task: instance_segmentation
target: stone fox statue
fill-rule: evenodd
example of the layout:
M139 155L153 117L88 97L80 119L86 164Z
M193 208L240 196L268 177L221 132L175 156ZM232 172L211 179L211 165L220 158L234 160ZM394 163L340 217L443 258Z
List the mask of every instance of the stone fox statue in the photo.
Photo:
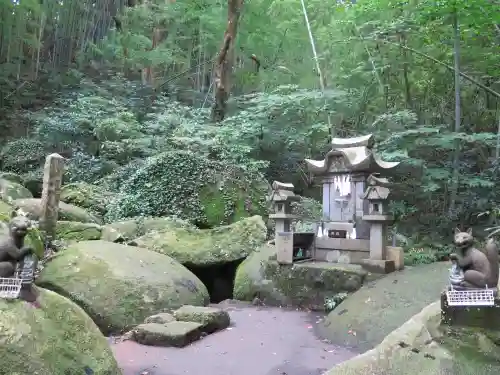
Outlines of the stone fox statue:
M450 259L458 264L458 265L464 272L464 279L459 285L466 288L485 288L486 286L490 288L497 288L499 276L499 260L498 249L493 239L489 239L485 247L485 252L480 251L473 246L473 238L471 229L464 233L455 228L454 243L458 250L456 253L450 255Z
M32 248L25 246L24 241L30 227L30 222L28 218L20 216L12 218L9 224L9 234L0 238L0 277L10 277L14 275L17 263L22 262L27 255L33 254Z

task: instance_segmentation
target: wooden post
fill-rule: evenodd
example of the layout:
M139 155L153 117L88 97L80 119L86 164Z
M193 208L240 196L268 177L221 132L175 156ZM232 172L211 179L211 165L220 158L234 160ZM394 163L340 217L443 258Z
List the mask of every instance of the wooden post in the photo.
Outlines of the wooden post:
M64 171L64 164L65 158L58 154L54 153L46 157L43 180L43 188L41 202L40 229L45 237L45 243L49 245L55 236L55 229L58 218L58 209L63 175Z

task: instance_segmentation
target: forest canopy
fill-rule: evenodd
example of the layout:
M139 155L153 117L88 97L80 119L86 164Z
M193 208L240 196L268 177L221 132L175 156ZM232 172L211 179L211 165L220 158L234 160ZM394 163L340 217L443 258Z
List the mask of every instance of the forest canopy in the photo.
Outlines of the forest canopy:
M166 1L78 0L55 2L1 0L0 7L2 18L0 37L0 84L1 170L20 174L25 182L40 181L42 162L48 152L59 152L70 159L65 182L87 182L113 189L125 199L119 189L136 169L146 168L152 160L167 152L191 152L219 165L234 166L248 178L254 175L295 184L300 195L319 199L319 190L312 185L303 165L304 158L322 158L332 135L347 137L373 133L378 141L378 150L385 159L403 161L406 168L396 177L392 210L397 218L396 231L418 242L446 242L451 229L457 225L483 228L495 224L500 198L497 186L500 148L500 3L495 0L427 0L421 1L363 0L335 3L316 0L228 0ZM221 88L226 91L227 106L214 118ZM237 20L237 29L229 30L230 19Z

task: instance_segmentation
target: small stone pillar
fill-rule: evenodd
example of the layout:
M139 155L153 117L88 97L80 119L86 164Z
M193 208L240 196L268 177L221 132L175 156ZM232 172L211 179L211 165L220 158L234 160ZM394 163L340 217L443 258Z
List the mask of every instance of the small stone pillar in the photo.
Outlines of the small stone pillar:
M373 174L367 178L368 186L363 197L368 203L368 214L363 216L363 220L370 223L370 259L375 260L387 260L386 248L387 244L387 228L389 223L393 222L394 218L388 212L388 200L390 192L388 187L389 183L386 178L380 178Z
M300 197L295 196L293 184L288 184L274 181L272 185L273 192L269 198L273 205L273 209L274 213L269 215L269 218L275 221L275 244L277 252L277 262L280 264L293 264L293 243L292 220L296 219L296 216L291 214L291 202L300 200Z
M55 238L55 228L57 223L59 206L60 194L64 169L65 158L56 153L54 153L47 156L45 161L43 181L43 188L41 202L40 228L45 238L46 244L50 244Z

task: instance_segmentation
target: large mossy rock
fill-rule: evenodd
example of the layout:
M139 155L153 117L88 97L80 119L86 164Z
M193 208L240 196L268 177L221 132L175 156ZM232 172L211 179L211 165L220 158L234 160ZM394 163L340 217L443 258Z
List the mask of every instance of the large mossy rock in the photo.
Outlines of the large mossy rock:
M101 237L102 228L100 225L92 223L86 223L71 221L58 221L56 227L56 239L66 241L76 241L99 240Z
M84 209L73 205L60 202L59 205L59 219L65 221L73 221L87 223L100 223L101 220ZM41 199L35 198L31 198L29 199L18 199L13 201L12 205L21 209L29 215L32 220L39 220L41 213Z
M449 374L466 375L491 375L498 374L500 369L500 347L487 338L487 334L478 330L470 329L452 329L440 326L441 318L440 302L434 302L410 319L399 328L390 333L381 343L374 348L334 367L325 375L397 375L404 374L437 375Z
M0 358L2 358L0 373L14 375L27 375L86 374L91 370L93 375L122 375L120 371L107 341L96 325L82 309L69 300L51 291L39 289L40 293L38 300L40 308L20 300L9 301L0 299Z
M161 217L166 216L174 216L196 223L199 227L210 228L238 221L242 218L257 215L263 215L266 211L265 199L268 187L264 179L260 176L252 175L235 166L213 161L204 156L185 151L169 151L158 156L152 157L129 178L120 189L120 193L108 208L107 221L114 222L128 217L143 216Z
M95 185L80 182L78 183L73 183L63 186L61 190L60 201L77 206L102 216L107 212L107 205L110 201L112 197L112 193L107 191L100 187Z
M241 263L236 271L233 294L235 299L250 301L257 297L267 305L278 305L299 306L322 310L326 299L333 298L340 293L354 292L360 288L368 274L361 266L353 265L345 265L322 262L297 263L290 266L280 266L276 260L276 248L272 245L266 244L255 251Z
M201 281L188 270L170 257L149 250L98 240L100 241L86 241L72 244L48 263L37 280L37 284L67 296L83 308L93 319L103 332L107 334L125 331L135 325L142 323L146 317L166 310L175 309L185 304L206 305L209 301L208 291Z
M133 244L153 250L168 255L184 265L205 266L236 261L243 259L263 244L266 238L267 230L265 224L260 216L253 216L229 225L206 230L184 227L172 227L157 231L153 231L134 240Z
M365 283L361 289L351 295L337 308L330 312L319 328L322 335L337 345L353 347L361 351L370 350L380 343L386 336L399 327L429 304L439 299L442 291L448 283L449 265L448 261L418 266L408 267L401 271L391 273L375 281ZM352 335L349 331L356 331L357 335Z
M19 183L15 182L5 179L0 179L0 199L6 202L11 202L17 199L34 198L30 191L23 186Z
M102 226L102 231L101 240L112 242L127 243L130 241L153 231L160 231L173 230L181 228L196 229L196 227L187 221L175 218L167 217L154 218L148 217L142 217L115 222Z

